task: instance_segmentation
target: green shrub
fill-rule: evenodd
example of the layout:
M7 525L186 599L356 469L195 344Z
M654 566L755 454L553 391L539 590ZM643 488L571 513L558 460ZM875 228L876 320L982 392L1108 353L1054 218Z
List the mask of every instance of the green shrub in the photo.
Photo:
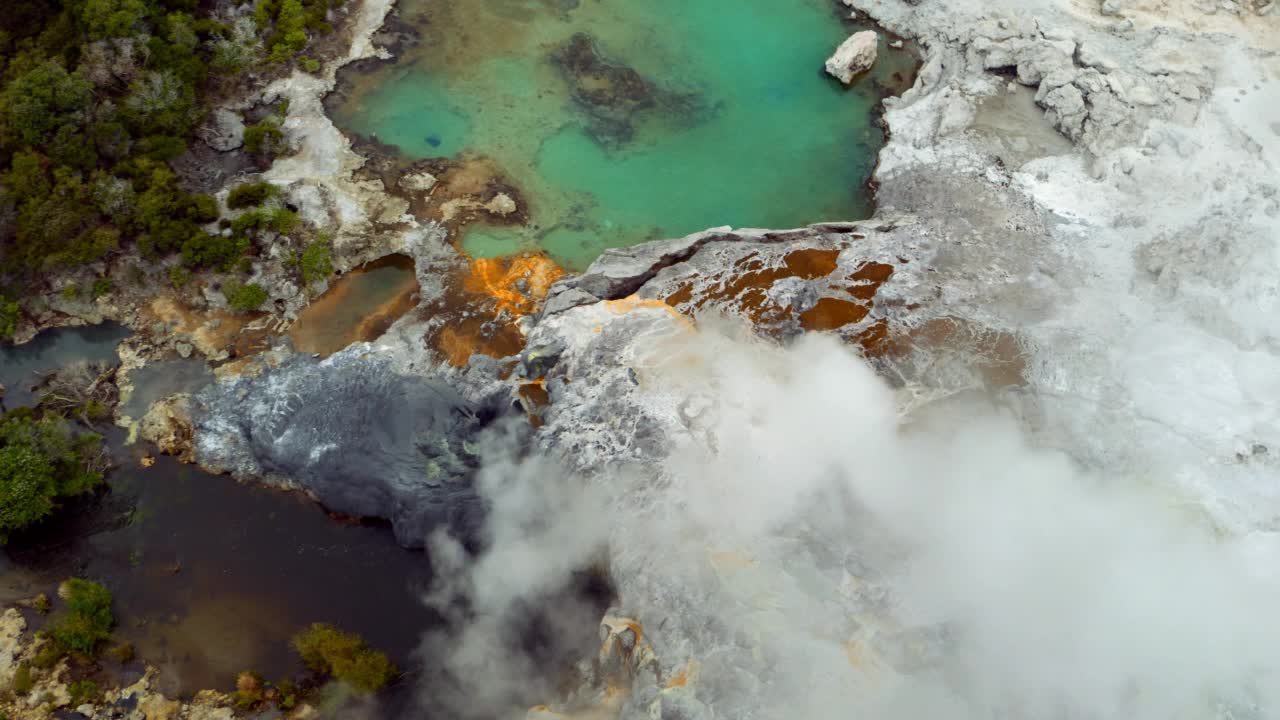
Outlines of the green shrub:
M284 147L284 136L277 118L272 117L258 123L247 126L244 132L244 150L250 154L270 158L279 153Z
M5 340L12 338L17 328L17 324L20 314L20 307L18 303L13 301L9 301L0 293L0 340Z
M98 701L102 696L102 692L96 682L88 679L83 679L70 684L67 689L71 699L70 706L75 707L88 703L92 703Z
M259 206L277 194L277 188L269 182L255 182L240 185L231 190L228 196L227 204L230 209L241 209Z
M46 644L32 659L31 664L38 669L47 670L53 668L66 653L55 644L51 642Z
M65 613L51 622L48 631L51 638L63 650L89 656L95 655L100 646L109 638L114 625L111 593L99 583L77 578L73 578L65 582L59 593L65 596L67 607Z
M96 464L102 445L102 437L93 433L74 433L70 424L60 418L50 416L38 419L28 411L19 409L0 417L0 543L12 532L31 526L53 512L59 499L79 495L89 491L102 482L103 476Z
M12 684L12 691L19 696L24 696L29 694L34 687L35 681L29 663L23 662L18 667L15 672Z
M250 312L258 309L269 297L266 291L262 286L255 283L243 284L232 281L224 283L222 291L232 309L241 312Z
M232 695L232 703L241 710L249 710L263 701L265 693L261 674L251 671L243 671L237 676L236 685L236 690Z
M298 262L305 285L312 285L325 280L331 276L334 271L332 263L331 250L328 241L324 238L311 242L300 254Z
M176 289L184 286L192 279L192 272L187 268L180 266L173 266L169 272L169 277L171 285Z
M44 592L37 595L32 604L33 609L38 613L42 615L48 614L52 609L52 605L48 596Z
M356 634L344 632L331 624L317 623L294 636L291 644L307 666L314 672L332 677L346 683L359 692L370 693L382 689L397 675L397 670L384 653L373 650Z
M299 62L300 67L306 72L311 73L316 73L320 70L322 66L321 62L317 59L309 57L304 57Z
M97 278L94 282L91 289L92 296L96 299L110 292L113 287L113 281L109 278Z
M297 214L287 208L282 207L273 209L270 213L268 223L270 228L277 233L282 235L286 235L292 232L298 225L300 220Z

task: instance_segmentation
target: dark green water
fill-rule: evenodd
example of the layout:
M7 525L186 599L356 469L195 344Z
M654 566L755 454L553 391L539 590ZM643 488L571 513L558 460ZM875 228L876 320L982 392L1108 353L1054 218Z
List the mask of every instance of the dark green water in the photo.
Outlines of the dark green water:
M476 153L493 159L522 192L532 218L525 227L470 227L463 246L475 256L493 256L541 246L570 269L583 268L605 248L683 234L718 225L778 227L868 216L871 203L866 185L884 138L871 121L886 86L900 86L912 72L913 58L885 47L875 72L849 90L821 72L826 56L856 28L841 20L833 0L651 0L641 3L558 0L404 0L399 11L422 34L422 42L392 65L347 80L333 113L340 127L397 147L404 156L419 159Z
M239 484L226 477L213 476L162 456L151 469L138 465L139 451L119 451L121 466L109 476L110 493L76 504L36 530L14 539L0 560L0 600L8 601L52 590L64 578L75 575L100 580L114 592L119 638L133 642L140 657L160 668L166 690L186 693L205 688L232 689L238 672L253 668L271 680L294 675L302 669L287 644L292 633L312 622L332 622L363 635L372 645L389 653L401 666L412 666L412 651L434 618L418 597L431 578L426 556L399 548L389 529L338 523L303 495Z

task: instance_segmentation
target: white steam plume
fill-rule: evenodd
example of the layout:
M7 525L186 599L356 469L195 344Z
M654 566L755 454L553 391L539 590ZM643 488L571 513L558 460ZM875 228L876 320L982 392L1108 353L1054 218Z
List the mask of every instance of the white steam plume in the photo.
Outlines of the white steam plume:
M1192 501L1166 490L1161 478L1108 477L1105 468L1086 473L1061 452L1033 447L1015 420L982 401L950 402L900 418L896 395L857 356L827 337L807 336L786 349L733 332L703 330L652 348L650 362L637 369L648 408L678 407L685 427L655 466L582 481L563 476L549 460L494 462L483 473L482 487L495 505L489 523L492 546L477 562L448 564L447 544L437 542L433 556L471 604L462 634L430 640L425 661L448 671L449 683L434 675L424 685L426 695L457 717L517 716L536 693L551 693L556 668L540 665L511 650L510 611L554 591L605 548L623 611L641 622L665 673L697 667L697 681L681 689L689 718L1123 718L1136 720L1273 714L1280 710L1280 591L1271 536L1219 537ZM556 604L543 620L552 633L569 634L600 619L582 604ZM633 718L664 697L661 680L654 688L636 688L626 710Z

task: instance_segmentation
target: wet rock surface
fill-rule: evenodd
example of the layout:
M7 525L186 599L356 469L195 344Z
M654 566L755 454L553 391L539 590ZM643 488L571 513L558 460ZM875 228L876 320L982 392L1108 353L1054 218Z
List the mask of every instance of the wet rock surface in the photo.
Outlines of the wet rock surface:
M467 401L441 380L398 373L391 359L361 346L320 361L296 354L255 377L241 377L206 389L195 397L196 460L207 468L304 489L332 511L348 515L390 519L401 545L420 547L431 529L445 524L465 534L476 525L480 508L469 481L475 462L473 442L496 414L494 408Z

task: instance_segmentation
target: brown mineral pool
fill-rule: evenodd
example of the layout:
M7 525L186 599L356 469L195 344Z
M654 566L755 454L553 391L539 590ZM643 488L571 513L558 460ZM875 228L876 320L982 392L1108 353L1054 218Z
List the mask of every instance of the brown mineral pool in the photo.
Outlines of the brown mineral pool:
M360 267L333 281L329 290L315 300L302 312L289 333L296 351L331 355L355 342L376 340L397 320L414 307L419 289L413 261L405 255L390 255Z

